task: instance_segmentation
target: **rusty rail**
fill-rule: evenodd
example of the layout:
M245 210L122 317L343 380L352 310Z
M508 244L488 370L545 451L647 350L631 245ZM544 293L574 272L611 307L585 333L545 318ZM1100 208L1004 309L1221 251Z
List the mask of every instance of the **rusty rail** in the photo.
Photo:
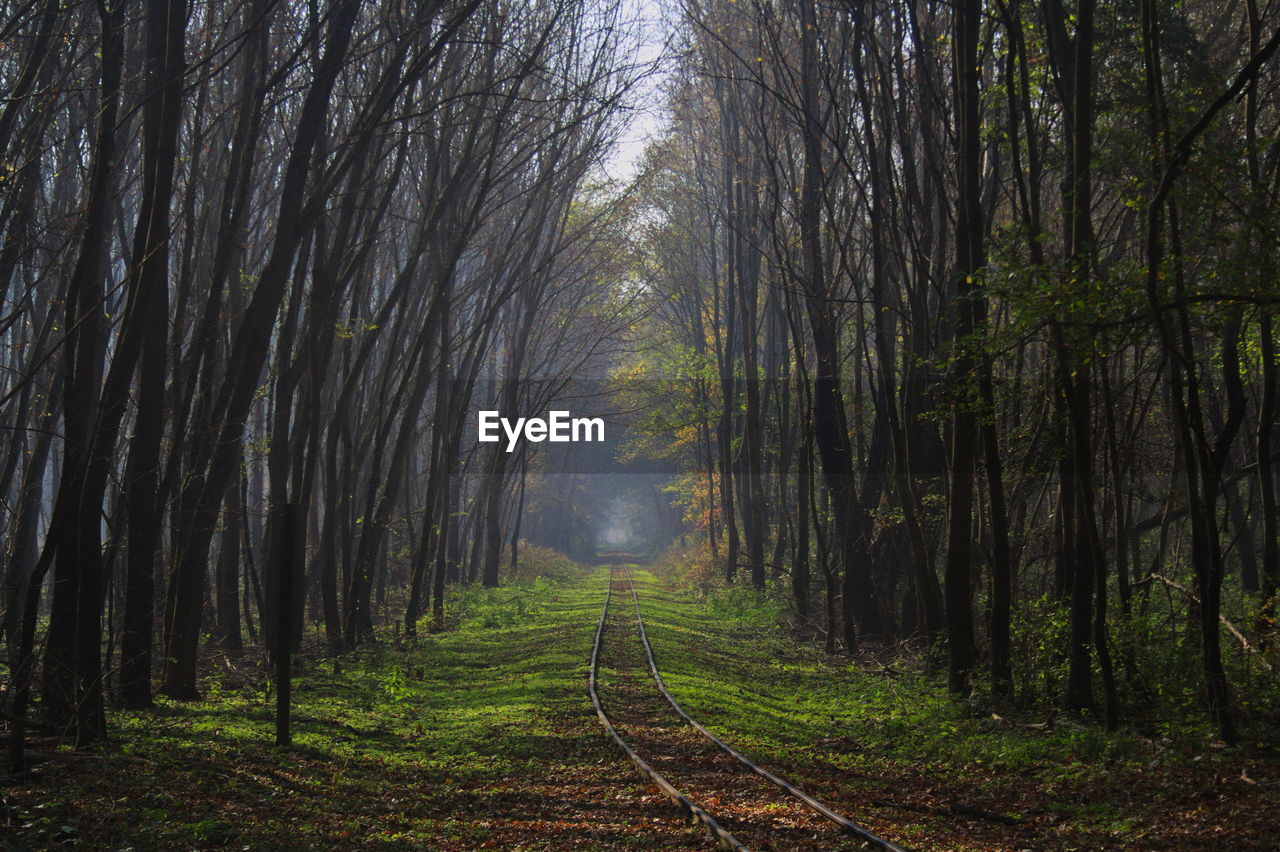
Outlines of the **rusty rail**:
M611 563L607 590L596 632L591 657L589 680L589 693L598 718L608 734L647 778L654 783L665 796L672 801L686 818L701 823L721 848L749 852L748 848L721 826L705 811L678 790L650 765L629 745L620 736L604 710L597 692L597 674L599 657L606 617L611 598L615 563Z
M868 847L886 852L907 852L903 848L878 836L869 830L833 810L787 781L755 763L724 742L689 715L667 689L657 668L651 645L647 637L635 587L629 568L624 568L631 593L641 640L647 657L650 672L659 690L676 712L690 725L727 754L737 760L748 769L781 789L788 794L838 826L843 831L864 841ZM610 593L612 586L613 565L611 566Z

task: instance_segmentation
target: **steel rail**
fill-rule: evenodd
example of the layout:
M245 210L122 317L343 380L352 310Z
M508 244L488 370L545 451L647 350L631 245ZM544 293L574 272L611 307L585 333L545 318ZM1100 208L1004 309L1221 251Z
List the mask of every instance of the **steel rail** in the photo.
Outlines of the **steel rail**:
M589 693L598 718L608 734L647 778L654 783L665 796L672 801L686 817L702 824L721 848L749 852L748 848L721 826L706 812L678 790L640 756L619 734L604 710L597 691L597 671L604 627L611 598L615 564L611 564L605 600L597 627L591 657L589 679Z
M651 675L659 690L677 713L690 725L721 749L753 772L781 789L839 827L845 832L863 840L872 848L890 852L907 852L904 848L882 838L860 825L836 812L782 778L755 763L731 747L690 716L681 706L667 689L657 668L653 652L646 633L636 591L630 569L624 568L634 604L639 632L646 654Z

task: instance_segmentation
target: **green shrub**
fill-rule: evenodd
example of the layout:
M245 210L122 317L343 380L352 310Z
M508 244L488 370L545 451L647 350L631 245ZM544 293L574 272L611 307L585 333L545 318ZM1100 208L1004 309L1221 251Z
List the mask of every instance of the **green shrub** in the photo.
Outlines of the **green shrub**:
M1011 664L1016 698L1023 706L1055 701L1064 688L1067 672L1067 660L1065 652L1069 635L1069 619L1066 607L1046 596L1023 603L1013 610L1011 628Z

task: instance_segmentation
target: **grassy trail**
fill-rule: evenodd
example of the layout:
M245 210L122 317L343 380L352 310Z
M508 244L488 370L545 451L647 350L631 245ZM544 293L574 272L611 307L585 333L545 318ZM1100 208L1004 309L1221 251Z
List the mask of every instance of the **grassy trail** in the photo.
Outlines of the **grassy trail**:
M753 850L769 849L784 852L865 848L861 844L839 834L834 826L746 769L681 719L656 687L647 666L630 587L622 572L617 573L602 640L599 694L604 707L622 737L642 758L694 803L702 808L738 842Z
M273 747L272 701L259 659L212 660L200 702L162 702L154 712L112 714L114 741L98 754L75 754L51 743L38 743L40 780L1 789L0 848L175 849L706 849L702 833L675 820L669 804L647 785L601 731L586 695L587 664L608 570L601 567L493 590L465 589L451 599L451 630L407 644L390 641L332 661L317 654L295 676L295 745L289 752ZM1280 795L1276 763L1233 752L1194 762L1167 748L1069 726L1050 731L973 717L910 671L869 671L794 644L776 624L777 611L745 591L698 593L635 571L646 625L667 684L690 712L726 739L848 815L918 850L1082 849L1276 849Z

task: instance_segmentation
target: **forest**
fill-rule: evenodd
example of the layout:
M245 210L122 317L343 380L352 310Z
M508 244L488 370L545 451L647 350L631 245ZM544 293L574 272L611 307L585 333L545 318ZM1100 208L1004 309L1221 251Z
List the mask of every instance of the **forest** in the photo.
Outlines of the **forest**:
M6 848L839 849L1277 849L1280 838L1280 6L1269 0L0 0L0 718Z

